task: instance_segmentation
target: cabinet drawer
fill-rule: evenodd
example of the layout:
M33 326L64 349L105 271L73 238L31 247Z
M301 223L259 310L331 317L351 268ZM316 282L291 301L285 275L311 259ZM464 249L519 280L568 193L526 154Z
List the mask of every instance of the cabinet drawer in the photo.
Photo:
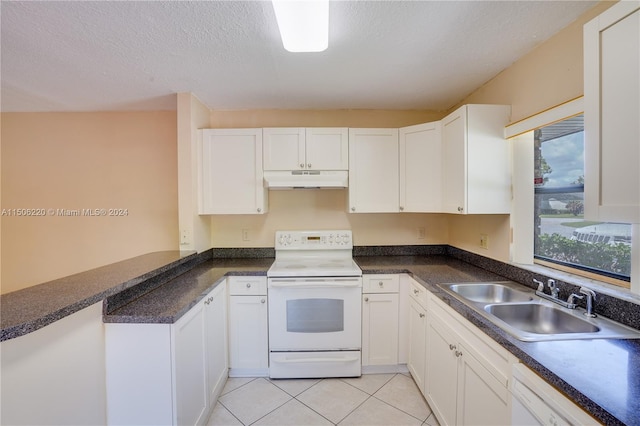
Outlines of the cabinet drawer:
M267 279L263 276L232 276L228 277L229 289L229 295L267 295Z
M399 290L399 275L395 274L382 274L378 275L363 275L363 293L397 293Z
M422 285L415 281L416 280L410 279L410 287L409 291L410 297L418 303L425 309L427 308L427 290Z

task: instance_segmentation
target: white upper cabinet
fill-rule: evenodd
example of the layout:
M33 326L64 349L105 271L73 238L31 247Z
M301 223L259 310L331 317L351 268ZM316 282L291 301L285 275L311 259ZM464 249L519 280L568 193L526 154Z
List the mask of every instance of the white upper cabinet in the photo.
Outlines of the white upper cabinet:
M442 147L443 153L442 172L442 211L448 213L475 214L510 214L511 192L510 150L509 143L504 137L504 126L509 123L510 107L501 105L472 105L462 106L442 120Z
M621 1L607 10L584 26L585 158L585 218L590 220L632 223L640 223L640 10L640 1Z
M314 170L347 170L349 165L348 160L348 128L264 128L263 133L263 162L264 170L273 171Z
M262 129L206 129L200 131L198 152L199 162L198 181L199 185L199 214L261 214L267 211L268 201L263 182L262 155Z
M399 183L400 187L399 198L400 212L441 212L441 168L442 158L441 124L440 121L399 128Z
M357 213L399 212L399 133L397 128L377 128L373 129L361 128L350 128L349 133L349 212Z

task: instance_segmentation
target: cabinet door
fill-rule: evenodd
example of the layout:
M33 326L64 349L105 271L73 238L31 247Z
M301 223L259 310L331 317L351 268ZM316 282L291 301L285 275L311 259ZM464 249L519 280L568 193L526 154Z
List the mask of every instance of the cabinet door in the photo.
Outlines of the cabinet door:
M207 377L208 401L210 407L215 405L217 398L225 384L228 373L228 359L227 355L228 351L227 328L227 309L226 286L220 283L205 299L205 325L207 368Z
M208 411L207 400L208 396L207 387L207 369L205 351L205 337L204 304L200 303L190 310L174 324L173 331L175 362L175 393L176 397L177 425L190 425L201 424Z
M399 154L398 139L398 129L349 129L349 211L353 213L399 212L399 169L398 158Z
M407 366L419 389L424 393L425 387L425 361L426 339L426 326L427 322L425 309L421 306L412 298L409 303L409 345Z
M640 39L640 1L624 1L616 4L584 26L585 106L585 217L590 220L635 223L640 223L640 119Z
M398 362L398 294L384 294L363 294L363 300L362 311L363 315L362 324L362 365L396 365Z
M509 402L510 394L506 387L495 378L479 361L474 358L464 345L458 344L458 352L460 360L458 372L457 416L456 420L458 425L484 425L489 426L509 424L511 420Z
M476 214L505 214L511 211L511 174L509 142L504 138L504 127L509 121L510 107L502 105L465 105L442 120L443 162L443 211L449 213Z
M266 296L231 296L229 308L229 342L230 368L238 374L265 374L268 367L268 342L267 309Z
M349 152L348 128L306 128L306 168L316 170L348 170L349 164L348 160Z
M441 122L433 122L399 129L399 145L400 173L399 178L400 192L399 196L400 204L400 210L406 212L441 212L441 166L442 162L441 137Z
M467 110L465 105L446 117L442 121L442 150L443 156L442 193L443 197L442 202L443 211L447 213L465 213L466 203L466 171L467 167L466 142L467 134L466 130Z
M263 182L262 161L262 129L208 129L200 131L199 155L200 159L199 178L199 214L260 214L266 212L267 200Z
M436 316L430 315L427 325L427 336L429 344L426 350L426 368L427 380L426 387L427 401L441 424L456 425L457 401L457 389L458 359L455 352L459 350L454 331L441 322Z
M305 128L263 128L263 164L264 170L277 171L287 171L303 169L307 168L305 156Z

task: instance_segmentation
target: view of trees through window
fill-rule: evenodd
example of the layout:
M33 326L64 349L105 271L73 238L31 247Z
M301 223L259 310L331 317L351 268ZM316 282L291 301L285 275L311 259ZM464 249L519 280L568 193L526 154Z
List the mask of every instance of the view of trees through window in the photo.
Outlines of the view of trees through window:
M584 135L583 116L579 115L534 131L535 176L534 253L535 258L629 281L631 262L631 225L627 224L592 222L584 220Z

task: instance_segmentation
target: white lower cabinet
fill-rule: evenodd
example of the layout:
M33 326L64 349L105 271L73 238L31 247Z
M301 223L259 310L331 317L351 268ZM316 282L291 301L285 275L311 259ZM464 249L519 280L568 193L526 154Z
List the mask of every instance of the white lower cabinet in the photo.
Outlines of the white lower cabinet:
M245 377L268 376L268 318L266 277L246 276L232 276L228 278L230 295L229 300L229 377Z
M408 324L409 332L407 366L409 371L420 390L425 394L425 366L426 334L427 290L411 277L409 280L409 305Z
M510 423L510 394L508 389L511 365L516 362L515 358L488 338L483 338L480 331L473 329L471 324L467 324L434 296L429 296L427 328L427 339L429 343L426 349L426 398L441 425L494 425Z
M362 366L364 372L396 372L398 367L399 291L399 276L392 274L387 275L364 275L363 280L362 325Z
M226 341L225 337L226 321L226 296L225 285L219 285L174 324L105 324L107 393L107 424L197 425L205 422L225 382L227 374Z

